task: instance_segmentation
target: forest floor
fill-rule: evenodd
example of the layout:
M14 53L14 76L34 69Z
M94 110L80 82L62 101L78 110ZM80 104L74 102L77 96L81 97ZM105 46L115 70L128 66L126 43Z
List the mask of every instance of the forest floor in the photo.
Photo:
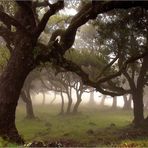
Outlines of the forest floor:
M86 106L82 106L80 109L80 113L76 115L57 115L60 109L60 105L51 106L45 105L47 106L34 106L34 111L37 118L34 120L25 119L25 109L22 105L17 108L16 122L19 132L25 140L26 142L25 146L28 147L50 146L63 147L80 147L84 146L95 147L103 147L101 146L108 147L148 147L148 130L137 129L131 128L130 124L133 118L132 111L126 111L122 109L118 109L114 110L108 107L102 108L98 106L94 106L93 108ZM16 146L0 139L0 147L8 146L6 147Z

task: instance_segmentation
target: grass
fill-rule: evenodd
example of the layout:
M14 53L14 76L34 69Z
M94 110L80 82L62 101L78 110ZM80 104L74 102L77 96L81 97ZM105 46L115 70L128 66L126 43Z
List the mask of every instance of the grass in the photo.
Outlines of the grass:
M25 110L24 106L18 106L17 110L16 119L16 124L20 134L23 136L27 143L34 141L50 141L65 140L74 141L80 145L91 146L122 146L126 147L131 146L148 146L147 137L144 136L139 138L127 138L129 137L120 138L123 134L122 130L130 124L132 120L132 111L123 111L122 109L112 110L109 108L100 108L97 106L93 108L86 106L81 107L80 114L76 115L69 115L59 116L58 114L60 106L56 106L34 106L34 112L38 118L35 120L31 120L25 119ZM8 144L4 141L0 140L0 146L13 146L15 145Z

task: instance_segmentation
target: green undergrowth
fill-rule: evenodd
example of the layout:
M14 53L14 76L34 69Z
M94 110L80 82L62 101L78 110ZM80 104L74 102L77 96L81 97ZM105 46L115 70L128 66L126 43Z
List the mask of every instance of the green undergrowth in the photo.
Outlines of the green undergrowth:
M67 140L68 141L74 141L80 145L78 146L106 146L113 147L117 146L121 147L136 146L148 146L147 138L146 134L138 136L134 136L140 131L135 131L135 128L129 131L127 127L132 121L132 111L125 111L121 109L112 110L107 107L103 108L99 108L99 105L92 108L87 106L82 106L79 114L75 115L58 115L59 109L60 107L57 105L53 106L34 106L34 111L36 115L36 119L33 120L25 119L25 110L24 106L18 106L17 110L16 119L16 124L20 134L25 139L26 143L30 143L33 141L63 141ZM4 141L0 140L0 146L15 146L15 145L7 143Z
M20 147L18 145L14 143L10 143L0 138L0 147Z

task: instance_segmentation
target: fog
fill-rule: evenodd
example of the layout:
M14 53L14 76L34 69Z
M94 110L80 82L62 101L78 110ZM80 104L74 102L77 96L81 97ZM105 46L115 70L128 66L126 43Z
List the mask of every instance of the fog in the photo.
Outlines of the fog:
M42 104L43 100L44 97L42 93L35 94L33 93L32 92L31 96L33 104L36 105ZM54 98L54 92L47 92L49 93L45 93L45 104L50 104L51 102ZM96 105L99 105L101 101L103 96L101 96L103 95L97 92L94 92L94 98ZM86 93L84 92L82 96L82 100L81 104L85 104L89 103L90 95L90 93ZM105 100L104 105L109 106L111 106L113 102L113 98L109 96L107 96ZM122 96L118 96L120 97L117 97L117 106L119 107L123 107L124 101ZM59 93L56 94L56 98L53 102L53 104L57 104L61 103L61 97ZM77 102L76 101L76 96L74 92L73 91L72 100L73 98L73 103ZM66 104L68 101L67 95L66 94L62 94L64 95L64 100Z

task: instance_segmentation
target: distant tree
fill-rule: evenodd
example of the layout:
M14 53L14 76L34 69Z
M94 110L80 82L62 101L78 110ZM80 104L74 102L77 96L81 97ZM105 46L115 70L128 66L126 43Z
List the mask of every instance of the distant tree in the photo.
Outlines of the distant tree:
M58 72L58 74L56 73L56 69L54 69L51 67L46 67L43 75L42 81L45 87L50 91L55 91L57 94L57 92L61 94L62 103L61 110L62 112L59 114L63 114L64 108L64 101L63 94L64 92L67 96L68 100L67 113L70 113L70 111L72 103L72 91L71 82L72 82L70 78L70 74L66 73L65 71L63 72Z
M74 83L73 88L74 89L76 93L76 97L77 99L73 109L73 113L75 114L78 113L78 108L82 100L82 96L85 91L86 93L86 91L89 87L84 85L83 82L79 76L74 74L74 81L75 85Z
M100 104L102 106L104 106L105 101L106 97L106 95L102 95L101 101Z
M129 95L125 94L126 95L123 95L124 104L123 109L128 110L132 109L131 108L132 96L133 95ZM128 98L128 96L129 96L129 97Z
M68 102L66 113L69 114L71 113L72 104L73 100L73 94L72 90L75 91L76 95L76 99L77 99L72 112L77 114L78 108L82 100L81 98L83 93L88 87L83 85L83 83L80 77L75 74L70 72L66 72L65 70L61 70L57 69L56 70L50 67L46 67L47 72L44 72L43 82L45 86L46 86L48 90L51 90L56 92L60 92L62 101L62 106L61 110L63 114L64 113L63 110L64 104L64 100L63 93L67 94Z
M113 97L112 108L112 109L116 109L117 107L117 97L115 97L117 96Z
M38 39L41 34L44 30L47 23L51 16L52 16L60 10L64 8L64 1L58 1L52 4L46 1L41 2L39 1L20 1L16 0L14 1L9 1L6 3L3 1L0 2L2 8L0 12L0 21L2 22L0 26L0 34L5 40L9 46L8 48L11 54L10 58L7 65L4 70L0 77L0 136L9 140L14 141L18 143L22 143L24 142L20 135L19 135L15 125L15 113L17 104L21 91L24 82L28 74L36 67L42 62L46 62L49 61L66 69L73 71L83 78L84 85L90 85L95 88L99 89L99 91L104 91L99 87L100 81L105 82L108 78L103 78L95 83L89 80L88 76L77 66L71 62L66 60L63 56L68 49L73 45L78 28L83 25L91 19L95 19L98 14L106 12L118 8L122 9L126 9L139 6L143 8L147 9L147 1L104 1L106 2L98 1L94 2L89 2L81 8L77 14L72 18L70 24L65 30L57 29L51 36L48 46L40 43ZM36 19L38 15L36 15L36 11L38 7L45 7L47 6L51 9L48 9L40 20ZM57 40L57 36L61 36L61 40ZM140 55L140 57L146 55Z
M115 91L121 88L121 85L123 90L126 90L124 94L131 94L132 96L134 108L134 119L133 121L136 126L139 126L144 121L143 110L143 90L147 81L147 80L146 76L148 67L147 56L144 57L139 60L138 60L133 63L127 64L124 68L124 64L126 60L127 62L130 56L133 59L138 56L139 56L139 53L143 53L147 51L147 33L146 35L147 27L147 12L140 8L133 8L133 9L125 12L121 11L115 11L115 13L108 14L111 19L104 21L105 17L105 15L99 17L101 18L97 20L101 23L95 25L99 26L98 29L98 37L99 35L98 41L102 46L102 48L100 48L102 54L105 50L105 52L108 52L108 56L110 57L114 57L114 63L118 58L118 61L113 65L117 68L122 69L121 72L122 76L113 80L108 82L109 86L114 86L116 87L114 91ZM106 85L104 88L108 89L113 91L113 89ZM122 80L126 81L126 85L124 86ZM140 16L142 18L138 21L137 21ZM119 26L124 26L124 29L123 29ZM139 13L137 15L137 9Z
M95 96L94 95L95 89L94 88L90 88L90 95L89 102L87 102L91 105L95 105L96 104L95 100Z
M28 94L23 90L21 93L20 98L21 96L22 100L26 103L26 115L27 113L26 118L29 119L34 119L35 117L33 109L32 102L30 96L30 94Z
M94 27L98 32L97 37L95 37L93 31L94 30L91 26L89 34L91 33L93 42L90 46L86 44L85 48L90 49L91 56L88 56L86 61L83 65L79 63L84 71L89 75L89 79L96 81L103 77L106 79L107 74L112 74L112 80L108 79L108 81L99 85L102 88L97 88L97 90L106 95L116 96L121 95L128 94L132 94L133 101L134 105L134 122L137 127L144 121L143 112L143 90L147 82L147 77L146 79L147 71L147 66L146 62L147 56L143 57L144 54L147 53L147 33L146 35L147 29L147 13L144 9L138 8L134 8L128 11L115 11L108 14L100 15L97 20ZM93 53L92 50L94 50L95 55L100 60L98 61L104 63L101 65L97 64L89 60ZM84 40L83 42L87 41L91 40L88 34L88 38L85 32L86 28L85 27L84 36ZM123 80L128 81L126 87L123 87ZM135 62L134 61L140 58L141 59ZM121 26L125 26L123 30ZM118 68L120 72L116 72ZM139 13L137 15L137 9ZM137 82L137 88L135 87L136 85ZM99 67L99 70L96 68ZM138 54L141 53L141 55ZM133 62L133 64L130 63ZM121 76L122 77L116 77Z

